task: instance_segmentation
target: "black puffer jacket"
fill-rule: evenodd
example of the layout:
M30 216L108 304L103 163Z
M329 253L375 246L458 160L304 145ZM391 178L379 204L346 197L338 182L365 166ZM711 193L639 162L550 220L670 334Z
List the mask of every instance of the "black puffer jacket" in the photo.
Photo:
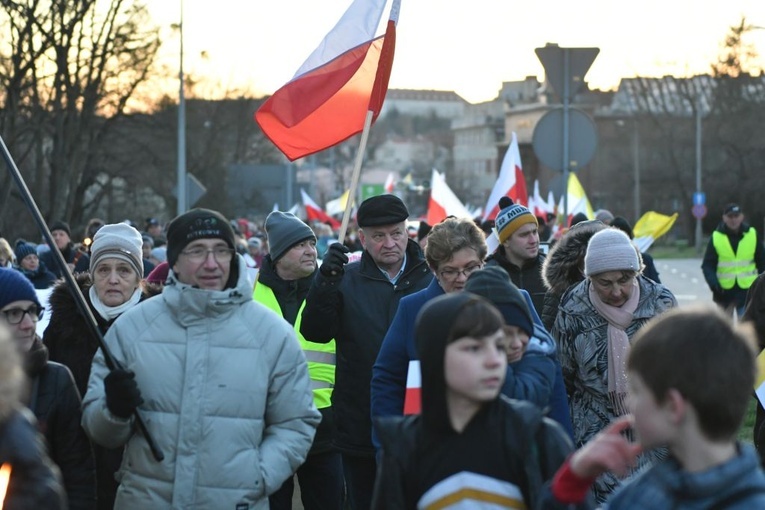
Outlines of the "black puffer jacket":
M409 240L406 251L407 260L404 273L400 276L396 285L392 285L381 273L369 254L364 250L360 261L346 264L344 274L329 278L318 272L309 291L302 317L301 332L307 340L322 343L335 339L337 352L336 381L332 399L335 417L336 432L334 440L336 447L344 453L373 457L375 452L371 438L370 392L372 369L384 337L403 297L425 288L433 278L418 243Z
M35 415L39 428L47 440L51 460L60 468L62 475L70 510L92 510L96 503L94 458L90 443L81 426L81 399L69 370L61 364L48 361L48 351L38 337L25 357L25 370L30 382L30 395L26 403Z
M577 224L566 232L552 248L543 263L541 275L547 290L544 297L544 304L541 315L542 322L547 330L551 331L557 314L561 296L568 288L584 279L583 270L583 262L589 240L597 232L608 227L600 221L585 221Z
M10 464L12 470L6 496L3 502L3 510L59 510L67 508L58 470L47 456L43 439L36 429L33 417L29 416L27 411L7 410L1 413L4 417L0 423L0 464ZM0 395L0 406L4 407L10 404L4 397Z
M97 340L91 333L86 318L80 313L73 294L68 287L66 281L62 280L55 287L48 300L52 311L50 322L44 333L43 342L48 349L50 360L63 364L71 371L81 396L85 396L93 358L99 346ZM122 457L122 449L109 449L93 444L93 451L95 456L96 466L98 509L112 509L118 485L113 475L120 469ZM89 297L89 290L92 284L89 273L75 274L75 279L86 301L96 320L100 331L104 336L115 319L107 322L95 311ZM144 288L143 300L151 296ZM155 287L156 291L161 292L161 287Z
M506 258L504 246L500 246L496 252L487 259L487 266L497 265L501 267L509 274L512 281L517 287L525 290L530 294L534 307L539 315L541 314L546 290L541 274L542 266L546 256L540 252L535 260L526 261L522 267L518 267Z
M521 489L528 508L536 508L539 495L574 448L570 440L559 424L544 416L543 411L529 402L513 400L501 395L492 405L499 406L499 422L496 427L503 431L504 458L517 465L524 474L525 484ZM404 480L417 475L416 468L419 447L424 444L425 429L421 415L400 417L384 417L376 419L375 425L379 433L383 452L379 463L372 508L376 510L393 509L408 509L407 501L411 499L406 493ZM588 508L589 502L579 507L560 504L560 508Z

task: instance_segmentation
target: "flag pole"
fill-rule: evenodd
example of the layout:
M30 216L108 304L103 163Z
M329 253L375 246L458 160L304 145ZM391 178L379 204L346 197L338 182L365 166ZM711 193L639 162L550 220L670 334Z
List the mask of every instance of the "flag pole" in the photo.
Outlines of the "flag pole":
M368 110L366 114L365 120L360 142L359 148L357 153L352 176L349 195L343 215L341 226L338 232L338 241L343 244L348 226L360 178L361 167L374 114L374 110Z
M66 263L61 252L57 249L51 233L15 162L1 135L0 138L0 150L7 165L12 178L16 183L23 199L34 219L47 244L51 247L51 252L71 291L80 312L85 318L91 334L95 337L102 352L107 366L111 370L121 368L120 364L114 357L106 344L93 314ZM149 446L155 459L160 462L164 459L164 455L149 433L144 422L136 408L134 415L136 424Z

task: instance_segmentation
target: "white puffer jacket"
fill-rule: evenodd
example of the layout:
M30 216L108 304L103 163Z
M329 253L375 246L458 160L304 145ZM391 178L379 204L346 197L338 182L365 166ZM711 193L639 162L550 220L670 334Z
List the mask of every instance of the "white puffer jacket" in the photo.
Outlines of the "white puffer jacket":
M105 341L122 367L134 371L144 402L139 409L149 431L166 457L162 462L155 461L143 436L136 430L133 419L123 420L111 414L106 407L103 380L108 373L101 350L95 356L84 403L83 426L94 441L106 447L126 446L115 509L268 509L268 496L299 468L309 451L320 416L314 405L305 360L292 327L278 315L252 300L252 285L247 281L245 263L238 255L239 277L236 288L219 291L200 290L178 282L172 273L162 294L140 304L120 316L108 332Z

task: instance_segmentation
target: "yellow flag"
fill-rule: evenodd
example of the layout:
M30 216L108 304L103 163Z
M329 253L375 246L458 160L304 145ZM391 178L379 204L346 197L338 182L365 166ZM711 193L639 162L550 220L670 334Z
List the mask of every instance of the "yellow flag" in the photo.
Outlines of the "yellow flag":
M643 253L652 245L654 241L668 232L674 224L679 214L675 212L671 217L654 211L648 211L638 220L633 229L635 243Z
M758 371L754 388L756 396L761 403L765 406L765 351L762 351L758 356L756 360L757 362L757 367Z

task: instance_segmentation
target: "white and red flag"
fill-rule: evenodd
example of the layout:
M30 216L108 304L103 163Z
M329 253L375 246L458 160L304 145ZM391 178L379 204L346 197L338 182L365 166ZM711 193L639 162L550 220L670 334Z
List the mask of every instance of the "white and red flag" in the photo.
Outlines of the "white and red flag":
M265 134L291 161L317 152L341 142L363 130L368 110L373 112L373 121L379 115L387 90L394 55L396 28L400 7L400 0L393 0L384 35L375 36L388 0L354 0L333 29L329 32L288 83L275 92L256 112L255 118Z
M523 174L521 161L516 134L513 131L511 143L506 153L501 166L498 178L494 186L484 209L484 220L491 220L495 218L499 211L499 199L503 196L508 196L512 199L514 203L526 206L528 203L528 196L525 179Z
M533 198L529 197L529 208L534 215L538 217L546 218L546 214L549 212L553 212L554 211L548 208L548 204L542 197L540 193L539 181L535 179L534 186Z
M340 227L340 223L329 215L321 208L315 202L302 188L301 191L301 196L305 208L307 220L312 221L318 221L330 224L333 229L336 229Z
M465 206L457 197L445 181L445 176L434 169L432 173L431 184L431 193L429 201L426 222L431 225L435 225L440 222L447 216L454 216L460 218L472 218L470 211Z
M386 193L391 194L392 194L395 186L396 181L394 175L391 171L391 173L389 173L384 185L384 189Z

